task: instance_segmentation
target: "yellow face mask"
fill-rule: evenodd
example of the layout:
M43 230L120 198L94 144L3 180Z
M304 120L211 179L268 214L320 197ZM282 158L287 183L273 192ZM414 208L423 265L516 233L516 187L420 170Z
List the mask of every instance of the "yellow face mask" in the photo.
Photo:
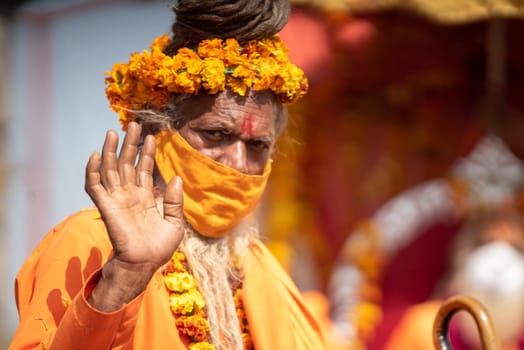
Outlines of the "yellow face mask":
M224 236L240 223L242 219L254 209L263 194L271 168L271 161L268 162L262 175L248 175L226 166L203 155L190 146L184 138L176 131L162 130L155 136L157 148L155 158L157 167L166 184L176 175L183 179L184 214L189 223L202 235L215 238Z

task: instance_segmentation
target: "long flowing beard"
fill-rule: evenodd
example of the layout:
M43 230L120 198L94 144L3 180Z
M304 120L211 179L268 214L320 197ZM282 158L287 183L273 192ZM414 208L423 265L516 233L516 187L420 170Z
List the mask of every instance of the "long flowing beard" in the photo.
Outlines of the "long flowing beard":
M224 238L208 238L201 235L187 224L185 236L180 248L185 254L191 271L198 285L199 290L206 300L206 311L210 328L210 342L218 349L235 349L242 350L244 346L233 295L233 291L242 281L242 263L252 238L259 235L254 226L248 226L248 224L242 224Z

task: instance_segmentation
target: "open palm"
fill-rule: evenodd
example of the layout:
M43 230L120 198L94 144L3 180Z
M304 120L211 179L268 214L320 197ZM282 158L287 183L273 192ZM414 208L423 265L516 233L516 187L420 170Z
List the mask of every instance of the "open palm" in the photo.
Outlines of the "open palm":
M119 154L117 156L118 136L115 131L108 131L101 154L95 152L90 156L86 169L86 180L85 189L99 210L106 226L113 246L113 259L138 267L143 266L155 269L166 263L180 243L184 233L182 195L182 182L177 176L167 184L163 200L163 210L158 209L153 190L153 176L155 145L154 137L149 135L145 138L142 150L138 151L141 129L137 123L130 123Z

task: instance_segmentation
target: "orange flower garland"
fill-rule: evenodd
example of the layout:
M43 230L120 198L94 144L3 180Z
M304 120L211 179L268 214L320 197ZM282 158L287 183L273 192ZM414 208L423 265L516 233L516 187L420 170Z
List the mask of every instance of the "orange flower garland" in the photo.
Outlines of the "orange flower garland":
M112 70L106 73L106 94L112 109L118 113L125 130L128 123L135 118L133 111L151 107L160 109L168 103L171 94L196 94L203 88L210 94L215 94L228 88L240 96L244 96L248 89L273 91L283 103L289 103L303 96L308 89L308 82L302 70L288 60L288 47L277 36L260 40L249 41L243 46L235 39L208 39L200 42L196 51L186 47L180 48L175 56L168 56L163 52L169 41L167 34L154 39L149 51L132 54L128 63L116 63Z
M173 313L176 317L176 326L180 333L188 337L192 342L188 347L192 350L215 350L214 346L208 342L209 326L204 310L205 302L204 298L197 289L196 283L192 275L188 273L187 266L187 262L185 256L182 252L176 251L167 266L164 273L164 281L167 289L171 291L170 300L170 306Z
M176 251L167 265L164 271L164 282L167 289L171 292L170 299L170 306L173 313L176 318L176 327L181 334L187 336L192 342L189 346L189 350L215 350L215 347L209 341L209 324L204 310L205 304L204 298L197 288L196 282L193 277L188 271L186 256L181 251ZM242 289L240 283L234 291L234 299L242 335L245 350L253 350L254 348L249 333L246 315L245 314L241 297Z
M244 346L244 350L254 350L254 346L250 335L248 325L247 318L245 314L241 297L242 291L240 287L235 290L234 297L235 305L237 312L237 317L238 317L242 334L242 339Z

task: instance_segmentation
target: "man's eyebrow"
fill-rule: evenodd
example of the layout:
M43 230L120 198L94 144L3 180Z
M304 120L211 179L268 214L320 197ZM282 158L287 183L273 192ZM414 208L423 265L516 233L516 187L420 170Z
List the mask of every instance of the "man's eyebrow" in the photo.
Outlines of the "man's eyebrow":
M219 120L215 119L202 119L198 120L194 120L190 125L195 126L205 127L216 128L232 128L233 124L231 121L220 119Z
M275 139L276 138L272 135L262 135L264 136L256 137L253 139L255 140L269 143L273 143Z

